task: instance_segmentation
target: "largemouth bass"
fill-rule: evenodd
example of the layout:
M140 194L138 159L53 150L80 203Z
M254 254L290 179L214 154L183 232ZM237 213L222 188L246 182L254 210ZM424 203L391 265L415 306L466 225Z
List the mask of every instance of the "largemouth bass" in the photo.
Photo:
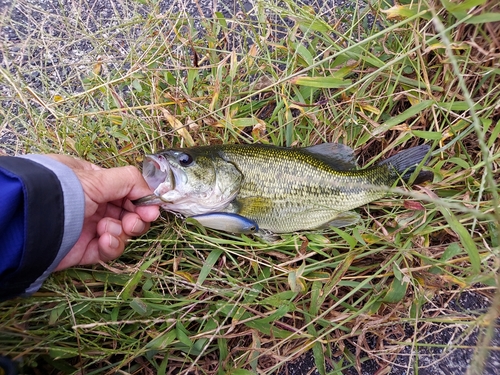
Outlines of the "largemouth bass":
M345 226L357 221L357 216L351 210L385 196L389 188L399 180L407 180L419 164L424 161L430 146L424 145L404 150L372 167L361 169L356 167L353 149L340 144L327 143L305 148L286 148L263 145L223 145L164 150L156 154L147 156L143 164L143 176L155 194L135 201L137 205L157 204L165 209L196 219L204 226L231 232L252 233L260 230L281 233L321 228L327 226Z

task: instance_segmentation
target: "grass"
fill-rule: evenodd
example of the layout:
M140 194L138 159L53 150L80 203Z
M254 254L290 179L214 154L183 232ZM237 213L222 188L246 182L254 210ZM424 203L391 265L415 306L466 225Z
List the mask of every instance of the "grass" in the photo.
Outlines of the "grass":
M22 360L25 371L56 374L277 373L283 365L311 349L319 374L359 372L368 360L382 373L414 373L433 364L424 360L434 346L444 353L431 361L439 362L456 348L475 351L469 374L481 374L491 350L500 304L498 288L500 202L497 188L500 153L500 30L499 7L494 0L453 2L403 2L394 8L383 1L353 4L351 9L318 10L291 0L256 2L255 7L232 18L219 13L207 18L190 15L180 2L166 9L153 0L116 2L108 21L101 19L98 8L86 15L76 7L37 11L33 20L39 27L28 28L11 16L12 6L0 14L0 25L18 27L27 33L17 42L2 41L3 62L0 68L0 131L18 142L3 145L4 152L57 152L81 157L103 166L140 165L143 155L166 147L229 143L267 143L286 146L306 146L323 142L342 142L354 148L363 166L422 142L433 146L432 158L426 168L435 174L434 181L412 188L398 188L388 197L358 209L363 219L357 227L284 235L278 243L264 243L257 238L220 233L187 224L166 212L145 236L131 241L123 257L109 264L75 268L54 274L32 298L11 300L0 305L0 353ZM488 311L448 310L449 303L466 290L485 297L492 305ZM429 342L432 331L456 329L450 342ZM34 6L24 0L12 2L29 15ZM410 361L399 363L396 354L411 355ZM478 333L477 345L467 340Z

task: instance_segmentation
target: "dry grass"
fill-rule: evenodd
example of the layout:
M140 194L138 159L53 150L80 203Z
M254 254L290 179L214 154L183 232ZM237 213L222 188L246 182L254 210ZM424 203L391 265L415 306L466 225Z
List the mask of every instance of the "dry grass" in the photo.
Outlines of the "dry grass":
M404 6L387 11L383 3L367 7L360 3L349 12L316 11L287 0L280 5L257 2L254 8L228 19L221 14L205 19L187 14L180 1L167 10L152 2L119 1L106 17L95 9L87 15L73 2L58 12L40 11L19 41L2 41L3 64L0 69L0 130L17 138L17 143L3 145L6 152L64 152L104 165L140 164L143 153L167 147L198 144L262 142L295 147L336 140L355 148L362 166L422 142L435 148L427 168L435 173L434 180L424 186L397 189L392 196L359 209L364 220L356 228L284 235L281 242L269 244L254 238L233 236L187 225L180 219L166 214L146 236L132 241L125 255L110 265L73 269L53 275L34 297L0 304L0 353L21 359L30 372L61 374L272 373L311 349L319 372L346 373L371 368L381 373L413 373L438 364L462 348L476 351L470 373L482 373L490 349L500 307L497 294L499 201L498 192L500 144L500 22L474 22L473 15L500 12L496 0L486 1L465 16L454 8L420 2L420 8ZM467 291L492 304L490 310L459 309L460 296ZM28 1L18 0L16 9L34 14ZM15 22L9 9L0 18L0 25ZM434 341L442 332L452 335L447 343Z

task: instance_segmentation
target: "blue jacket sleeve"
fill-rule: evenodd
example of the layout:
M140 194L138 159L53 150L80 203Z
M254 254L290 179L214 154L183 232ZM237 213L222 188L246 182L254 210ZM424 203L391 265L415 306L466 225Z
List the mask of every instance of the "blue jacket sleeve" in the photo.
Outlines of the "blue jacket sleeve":
M29 155L21 157L0 156L0 301L20 295L28 295L36 291L78 240L82 230L84 215L84 194L79 180L70 168L46 156L40 155Z

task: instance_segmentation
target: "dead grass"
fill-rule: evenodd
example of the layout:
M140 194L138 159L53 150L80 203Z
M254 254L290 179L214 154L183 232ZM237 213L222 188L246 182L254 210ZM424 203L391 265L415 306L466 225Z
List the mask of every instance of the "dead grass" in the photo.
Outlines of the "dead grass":
M75 1L57 12L47 9L36 12L29 2L21 0L14 3L36 27L28 28L7 9L0 18L0 25L26 30L17 40L2 41L0 75L0 132L17 140L2 147L6 152L60 152L82 157L104 166L139 164L144 153L167 147L222 143L268 143L290 146L303 146L328 141L345 143L356 149L360 165L367 165L407 147L427 142L435 148L427 168L435 173L434 180L422 187L396 189L397 194L359 209L364 220L356 228L284 235L282 242L269 244L254 238L233 236L186 225L181 219L166 214L146 236L132 241L125 255L109 265L73 269L53 275L34 297L0 304L0 353L22 359L24 367L34 372L60 374L273 373L311 349L319 373L348 373L367 371L396 374L435 368L459 350L475 350L471 374L482 373L489 354L499 349L491 343L500 304L497 297L499 199L497 187L499 182L500 22L469 23L469 16L499 12L497 1L486 1L465 16L436 3L392 8L379 3L368 9L363 3L342 12L316 11L291 1L262 3L232 19L219 14L205 19L189 14L180 1L166 8L152 2L117 1L111 14L102 15L96 7L87 15ZM471 293L493 304L488 312L473 307L459 309L460 293ZM449 341L432 341L447 336Z

